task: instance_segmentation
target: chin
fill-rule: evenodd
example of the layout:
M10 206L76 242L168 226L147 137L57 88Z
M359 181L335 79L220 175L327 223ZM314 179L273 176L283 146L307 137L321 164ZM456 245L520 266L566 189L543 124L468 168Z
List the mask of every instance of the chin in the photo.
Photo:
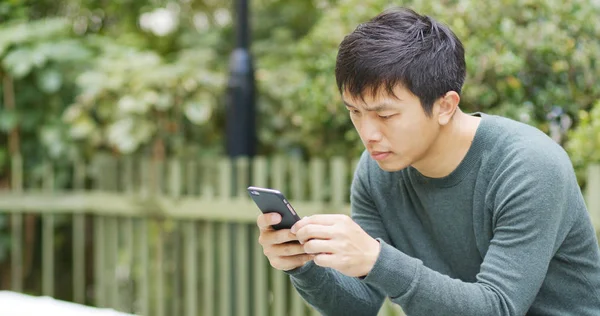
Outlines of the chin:
M389 161L391 162L385 161L376 161L379 167L383 170L387 172L395 172L404 169L409 166L409 164L402 162L395 161L397 162Z

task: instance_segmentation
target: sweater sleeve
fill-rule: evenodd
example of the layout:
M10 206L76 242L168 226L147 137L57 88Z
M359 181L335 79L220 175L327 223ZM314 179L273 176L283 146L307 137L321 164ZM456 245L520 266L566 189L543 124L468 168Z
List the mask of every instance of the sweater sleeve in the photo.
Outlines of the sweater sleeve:
M539 153L521 153L518 159L505 159L494 176L489 188L489 210L493 215L493 236L474 284L448 277L424 266L420 260L410 257L384 242L378 259L374 267L363 281L377 288L399 305L410 315L525 315L535 298L544 280L551 259L567 233L570 223L568 211L575 203L580 203L577 184L569 164L562 155L550 158Z
M323 315L333 316L338 315L348 315L348 311L352 311L352 315L376 315L381 307L385 296L372 285L363 282L358 278L347 276L333 269L318 266L311 261L303 266L294 270L288 271L292 283L300 295ZM372 201L369 197L367 184L368 174L366 156L363 155L357 167L352 184L351 197L352 218L371 236L381 241L388 238L377 211Z

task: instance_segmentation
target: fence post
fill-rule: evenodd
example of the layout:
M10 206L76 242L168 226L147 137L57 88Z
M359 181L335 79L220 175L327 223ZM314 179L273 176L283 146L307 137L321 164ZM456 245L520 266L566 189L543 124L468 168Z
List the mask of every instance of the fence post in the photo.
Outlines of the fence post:
M600 232L600 164L593 164L588 167L588 175L587 184L586 201L589 213L595 228L597 232Z

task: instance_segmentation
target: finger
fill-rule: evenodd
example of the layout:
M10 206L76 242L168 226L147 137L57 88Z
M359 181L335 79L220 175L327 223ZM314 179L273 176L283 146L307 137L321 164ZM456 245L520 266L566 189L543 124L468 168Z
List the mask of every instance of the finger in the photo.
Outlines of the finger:
M272 253L278 256L285 257L306 254L306 253L302 244L297 243L287 243L283 244L275 245L272 248Z
M324 267L333 267L336 261L336 256L333 254L322 253L320 254L316 254L313 259L315 263L319 266Z
M291 233L290 229L280 229L282 230L273 231L273 244L281 244L293 241L298 241L298 239L296 235Z
M300 267L304 265L308 262L314 259L314 255L304 254L303 255L299 255L288 257L283 257L281 262L285 262L281 269L281 270L286 271L292 270L296 268Z
M260 230L265 230L269 229L273 225L275 225L281 222L281 215L278 213L273 212L273 213L260 214L257 219L257 226L258 226Z
M303 244L303 249L305 253L310 254L318 254L322 253L331 254L335 253L334 241L330 240L312 239Z
M295 223L293 227L291 228L293 233L295 233L303 227L310 224L322 225L327 226L331 226L336 224L350 219L347 215L339 214L317 214L319 215L314 215L306 217Z
M289 229L284 229L280 230L261 230L258 240L259 244L263 245L263 247L273 245L286 243L292 241L297 241L296 235L292 234Z
M301 244L306 242L311 239L330 239L333 237L332 228L331 226L327 226L312 224L303 227L296 232L295 236L299 240Z

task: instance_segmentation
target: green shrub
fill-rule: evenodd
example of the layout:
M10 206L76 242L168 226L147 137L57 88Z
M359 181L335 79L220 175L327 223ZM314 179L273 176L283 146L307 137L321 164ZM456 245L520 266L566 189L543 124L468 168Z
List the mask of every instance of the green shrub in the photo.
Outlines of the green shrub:
M600 88L594 80L600 77L600 41L600 25L585 21L595 21L600 14L600 7L585 0L568 1L510 0L483 2L475 0L451 1L415 1L402 2L407 6L449 25L461 39L465 47L468 72L461 103L464 112L481 111L508 116L536 126L546 132L550 131L548 114L559 109L574 119L580 110L589 108L600 96ZM261 108L263 120L262 141L284 150L299 149L309 155L327 156L345 154L353 156L363 149L352 127L335 86L334 69L338 44L356 25L369 19L389 6L389 0L346 0L324 9L322 17L302 40L291 46L285 46L258 57L262 98Z

